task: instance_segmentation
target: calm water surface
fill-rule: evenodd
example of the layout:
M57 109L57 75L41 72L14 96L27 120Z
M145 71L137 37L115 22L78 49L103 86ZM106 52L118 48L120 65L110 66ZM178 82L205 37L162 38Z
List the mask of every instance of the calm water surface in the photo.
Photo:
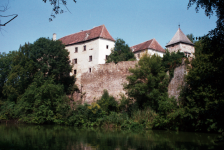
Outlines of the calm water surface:
M8 125L0 124L0 150L34 150L38 149L45 150L43 149L52 150L118 150L183 150L209 150L211 149L224 150L224 143L215 144L214 140L220 135L215 134L197 133L180 132L166 131L152 131L150 130L138 132L130 131L108 130L92 129L79 129L71 127L59 126L50 126L12 125Z

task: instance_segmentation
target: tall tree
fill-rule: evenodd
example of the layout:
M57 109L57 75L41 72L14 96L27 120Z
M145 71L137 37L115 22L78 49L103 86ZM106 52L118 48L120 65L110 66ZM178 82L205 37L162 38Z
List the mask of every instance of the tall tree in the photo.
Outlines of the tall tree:
M69 57L69 53L65 48L61 41L57 40L58 41L54 41L50 39L44 38L40 38L32 44L31 45L31 58L35 63L35 65L38 69L38 71L43 73L46 77L50 76L54 76L54 81L58 84L63 84L65 87L65 91L71 86L73 85L75 81L74 76L70 76L70 72L72 71L72 66L70 63Z
M149 56L146 54L141 57L141 58L135 68L131 69L129 69L130 73L132 73L131 75L127 77L127 79L128 83L124 85L124 89L128 90L127 91L128 96L137 102L139 108L142 109L148 106L152 107L155 111L158 111L159 107L159 101L168 98L168 92L167 88L168 86L169 78L166 74L163 65L162 67L162 62L161 57L157 56L158 55Z
M3 87L7 80L8 80L8 76L12 68L12 66L11 66L13 62L14 57L19 54L18 53L17 51L10 51L8 54L4 53L3 52L0 56L0 99L7 98L5 97L4 96L2 92L3 92Z
M16 102L19 97L23 94L28 87L29 85L32 81L33 75L37 72L37 68L35 66L34 62L30 57L30 45L28 44L23 45L25 46L20 47L20 48L17 55L14 57L11 65L11 69L8 75L8 77L6 83L4 84L3 91L4 95L6 95L8 100L14 101Z
M119 39L119 37L115 42L115 46L111 53L108 57L107 61L105 62L109 63L111 62L118 63L120 61L136 60L135 59L135 57L130 48L125 42L123 39Z

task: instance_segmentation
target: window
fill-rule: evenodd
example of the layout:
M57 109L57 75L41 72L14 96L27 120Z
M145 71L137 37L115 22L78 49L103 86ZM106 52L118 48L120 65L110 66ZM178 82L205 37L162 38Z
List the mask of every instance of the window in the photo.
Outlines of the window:
M140 53L138 53L138 58L140 58Z
M75 53L78 53L78 47L75 47Z
M108 55L106 55L106 60L108 60Z
M89 68L89 72L91 73L91 68Z
M92 60L92 56L89 56L89 62L93 61Z
M75 76L77 72L76 71L75 69L74 72Z
M109 47L109 45L106 45L106 49L110 48Z
M84 45L83 48L84 51L86 51L86 45Z
M77 58L75 59L73 59L73 64L77 64Z

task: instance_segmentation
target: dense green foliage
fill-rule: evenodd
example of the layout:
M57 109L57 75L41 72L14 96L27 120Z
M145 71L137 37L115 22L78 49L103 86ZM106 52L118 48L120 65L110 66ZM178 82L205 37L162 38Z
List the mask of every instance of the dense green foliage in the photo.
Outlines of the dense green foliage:
M134 99L140 109L146 108L148 105L156 111L158 111L159 107L159 101L163 99L168 97L167 89L169 80L167 76L163 66L162 65L162 61L161 57L155 55L151 56L149 56L146 54L141 57L141 58L135 68L128 70L133 74L129 76L128 75L127 79L129 83L124 86L124 90L125 88L129 97Z
M4 53L3 52L0 56L0 100L4 98L7 98L3 95L2 91L3 93L3 87L7 80L8 76L8 75L10 72L12 67L11 67L13 60L13 59L17 54L17 52L15 51L10 51L8 54Z
M78 88L74 84L75 80L74 76L68 76L72 68L69 61L68 54L69 54L64 45L59 41L55 41L48 39L44 38L40 38L32 44L26 44L19 49L18 52L11 52L7 55L2 55L0 60L1 64L1 87L3 95L1 95L0 108L0 119L18 119L18 118L24 122L41 124L46 123L59 123L65 122L65 118L68 113L70 109L69 101L65 94L72 92Z
M169 71L170 81L173 77L174 73L174 69L179 66L182 62L182 58L184 58L184 53L180 52L179 51L175 53L175 52L170 53L167 49L166 52L166 54L164 56L162 60L162 66L164 66L166 72Z
M107 90L104 90L104 92L102 96L97 102L102 109L104 111L108 113L108 114L113 111L114 112L118 111L117 110L118 103L113 96L110 96Z
M125 42L125 41L121 39L117 39L115 42L115 46L111 53L108 57L107 61L105 62L109 63L111 62L118 63L120 61L136 60L135 59L135 57L130 48Z

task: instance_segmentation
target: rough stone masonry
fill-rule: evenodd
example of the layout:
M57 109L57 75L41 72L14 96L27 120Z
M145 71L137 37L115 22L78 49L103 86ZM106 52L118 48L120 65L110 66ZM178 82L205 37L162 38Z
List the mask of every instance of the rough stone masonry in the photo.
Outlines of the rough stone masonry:
M101 97L104 89L108 90L109 94L113 96L117 99L119 99L121 93L125 94L125 92L123 89L123 84L127 82L126 78L129 74L130 76L129 68L134 68L137 61L124 61L116 64L114 63L100 64L96 66L93 68L91 73L89 72L83 73L81 76L80 86L80 90L82 94L77 93L72 96L76 100L80 100L80 96L82 95L82 103L89 103L89 104L95 101ZM174 70L174 76L169 84L168 88L168 92L169 96L174 96L177 100L179 95L180 91L179 87L183 85L184 85L184 76L186 72L186 68L185 66L184 59L182 63L182 64Z

